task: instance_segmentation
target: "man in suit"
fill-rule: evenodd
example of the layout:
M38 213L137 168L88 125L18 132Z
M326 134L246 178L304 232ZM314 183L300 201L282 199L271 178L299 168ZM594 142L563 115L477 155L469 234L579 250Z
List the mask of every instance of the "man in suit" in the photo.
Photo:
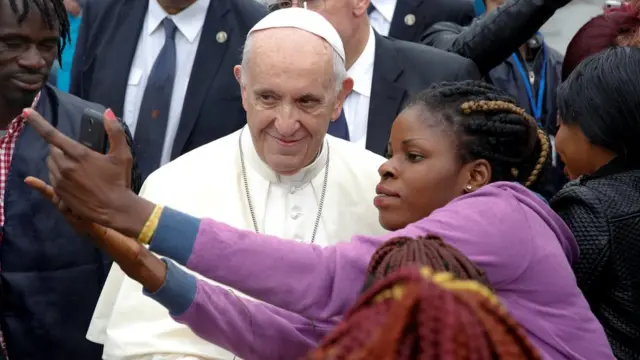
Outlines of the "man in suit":
M436 23L443 21L450 22L465 26L469 24L475 16L473 2L472 0L371 0L368 11L372 27L381 35L412 42L420 42L422 35L429 28Z
M358 0L347 2L340 0L313 0L303 1L295 0L289 5L304 7L319 12L336 28L344 44L348 76L354 80L353 90L346 98L341 116L329 126L329 134L358 143L370 150L381 155L385 154L392 124L396 117L410 97L434 84L446 81L456 81L474 79L480 79L480 75L474 63L470 60L451 53L423 45L389 38L382 36L371 28L367 12L369 0Z
M266 7L252 0L92 0L83 7L83 17L73 65L70 92L84 99L108 106L129 125L133 133L143 179L160 166L195 148L240 129L245 123L245 114L241 104L240 90L234 78L232 68L240 62L242 44L249 29L266 14Z

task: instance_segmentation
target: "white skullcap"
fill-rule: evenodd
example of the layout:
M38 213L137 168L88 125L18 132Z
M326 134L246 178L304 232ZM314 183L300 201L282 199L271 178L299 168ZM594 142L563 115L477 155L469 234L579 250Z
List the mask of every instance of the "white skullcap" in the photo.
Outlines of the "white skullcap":
M340 57L345 61L345 54L343 44L337 31L324 17L316 12L302 8L293 7L291 8L279 9L269 14L257 23L249 32L249 34L257 31L275 28L295 28L303 30L316 35L320 37L330 44Z

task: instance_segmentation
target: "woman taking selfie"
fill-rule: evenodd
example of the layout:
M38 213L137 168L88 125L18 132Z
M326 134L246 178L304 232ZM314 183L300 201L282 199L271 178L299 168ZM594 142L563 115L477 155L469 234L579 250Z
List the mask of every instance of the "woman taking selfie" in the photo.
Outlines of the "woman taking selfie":
M522 325L533 344L545 359L613 359L606 337L577 286L570 264L577 259L578 251L575 240L564 223L533 190L548 161L551 150L547 136L537 128L535 121L502 92L483 82L445 83L425 91L406 107L393 124L389 144L390 159L379 169L381 178L376 199L380 223L391 232L381 237L354 236L350 242L326 248L236 229L211 219L200 219L154 204L108 184L87 186L82 177L92 171L103 171L113 159L96 153L82 160L64 159L79 162L61 178L52 180L57 187L56 192L75 214L114 229L95 234L99 245L113 256L125 273L140 283L181 322L209 341L231 347L229 337L242 335L216 325L222 319L246 319L245 313L235 313L221 307L221 289L198 280L169 261L161 261L141 245L116 233L150 244L150 251L170 258L209 278L238 290L254 298L314 321L322 321L342 315L355 303L372 254L386 241L395 237L436 236L452 245L484 271L491 286L514 318ZM63 145L53 128L35 114L29 113L30 124L55 146L66 148L83 145L65 140ZM263 359L268 358L274 340L263 337L253 340L254 349L263 349ZM110 198L126 199L125 213L108 208L106 189ZM29 183L44 192L53 190L30 178ZM79 193L92 198L76 202ZM113 131L112 140L116 145L119 132ZM87 206L103 208L98 215ZM231 350L241 356L242 346Z

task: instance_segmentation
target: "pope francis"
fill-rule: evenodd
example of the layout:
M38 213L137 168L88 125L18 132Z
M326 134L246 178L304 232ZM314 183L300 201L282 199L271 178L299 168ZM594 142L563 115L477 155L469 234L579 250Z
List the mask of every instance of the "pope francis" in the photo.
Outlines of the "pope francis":
M374 207L375 187L379 179L378 168L385 159L356 145L326 134L330 122L339 117L344 99L353 87L353 81L346 76L343 45L337 32L321 15L304 9L290 9L272 12L250 31L244 47L243 62L233 70L241 88L243 104L247 114L247 126L239 131L186 154L158 170L149 176L140 194L150 200L196 216L214 218L236 227L322 245L334 244L337 239L349 239L353 233L375 235L383 232ZM90 341L104 344L104 360L235 359L234 355L199 338L185 326L173 321L164 307L143 295L141 285L130 279L114 264L97 306L87 336ZM229 297L238 302L256 301L228 288L238 297Z

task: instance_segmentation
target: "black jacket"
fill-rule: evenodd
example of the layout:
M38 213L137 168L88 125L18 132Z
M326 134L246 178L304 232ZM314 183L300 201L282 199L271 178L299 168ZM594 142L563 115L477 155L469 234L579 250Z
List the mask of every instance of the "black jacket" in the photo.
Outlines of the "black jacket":
M460 55L474 61L482 74L486 74L504 61L539 30L542 25L560 8L567 4L569 0L509 0L502 6L466 27L447 22L443 22L436 24L426 31L422 39L422 43Z
M385 37L375 33L376 45L368 120L366 145L367 149L381 155L385 154L393 121L409 100L413 96L434 84L446 81L479 80L480 75L474 63L468 59L440 50L414 43Z
M565 221L575 236L579 246L580 254L578 262L573 265L577 281L593 311L604 327L616 357L622 360L640 359L640 277L640 167L627 166L623 160L618 157L591 176L585 176L566 185L551 201L551 206Z

